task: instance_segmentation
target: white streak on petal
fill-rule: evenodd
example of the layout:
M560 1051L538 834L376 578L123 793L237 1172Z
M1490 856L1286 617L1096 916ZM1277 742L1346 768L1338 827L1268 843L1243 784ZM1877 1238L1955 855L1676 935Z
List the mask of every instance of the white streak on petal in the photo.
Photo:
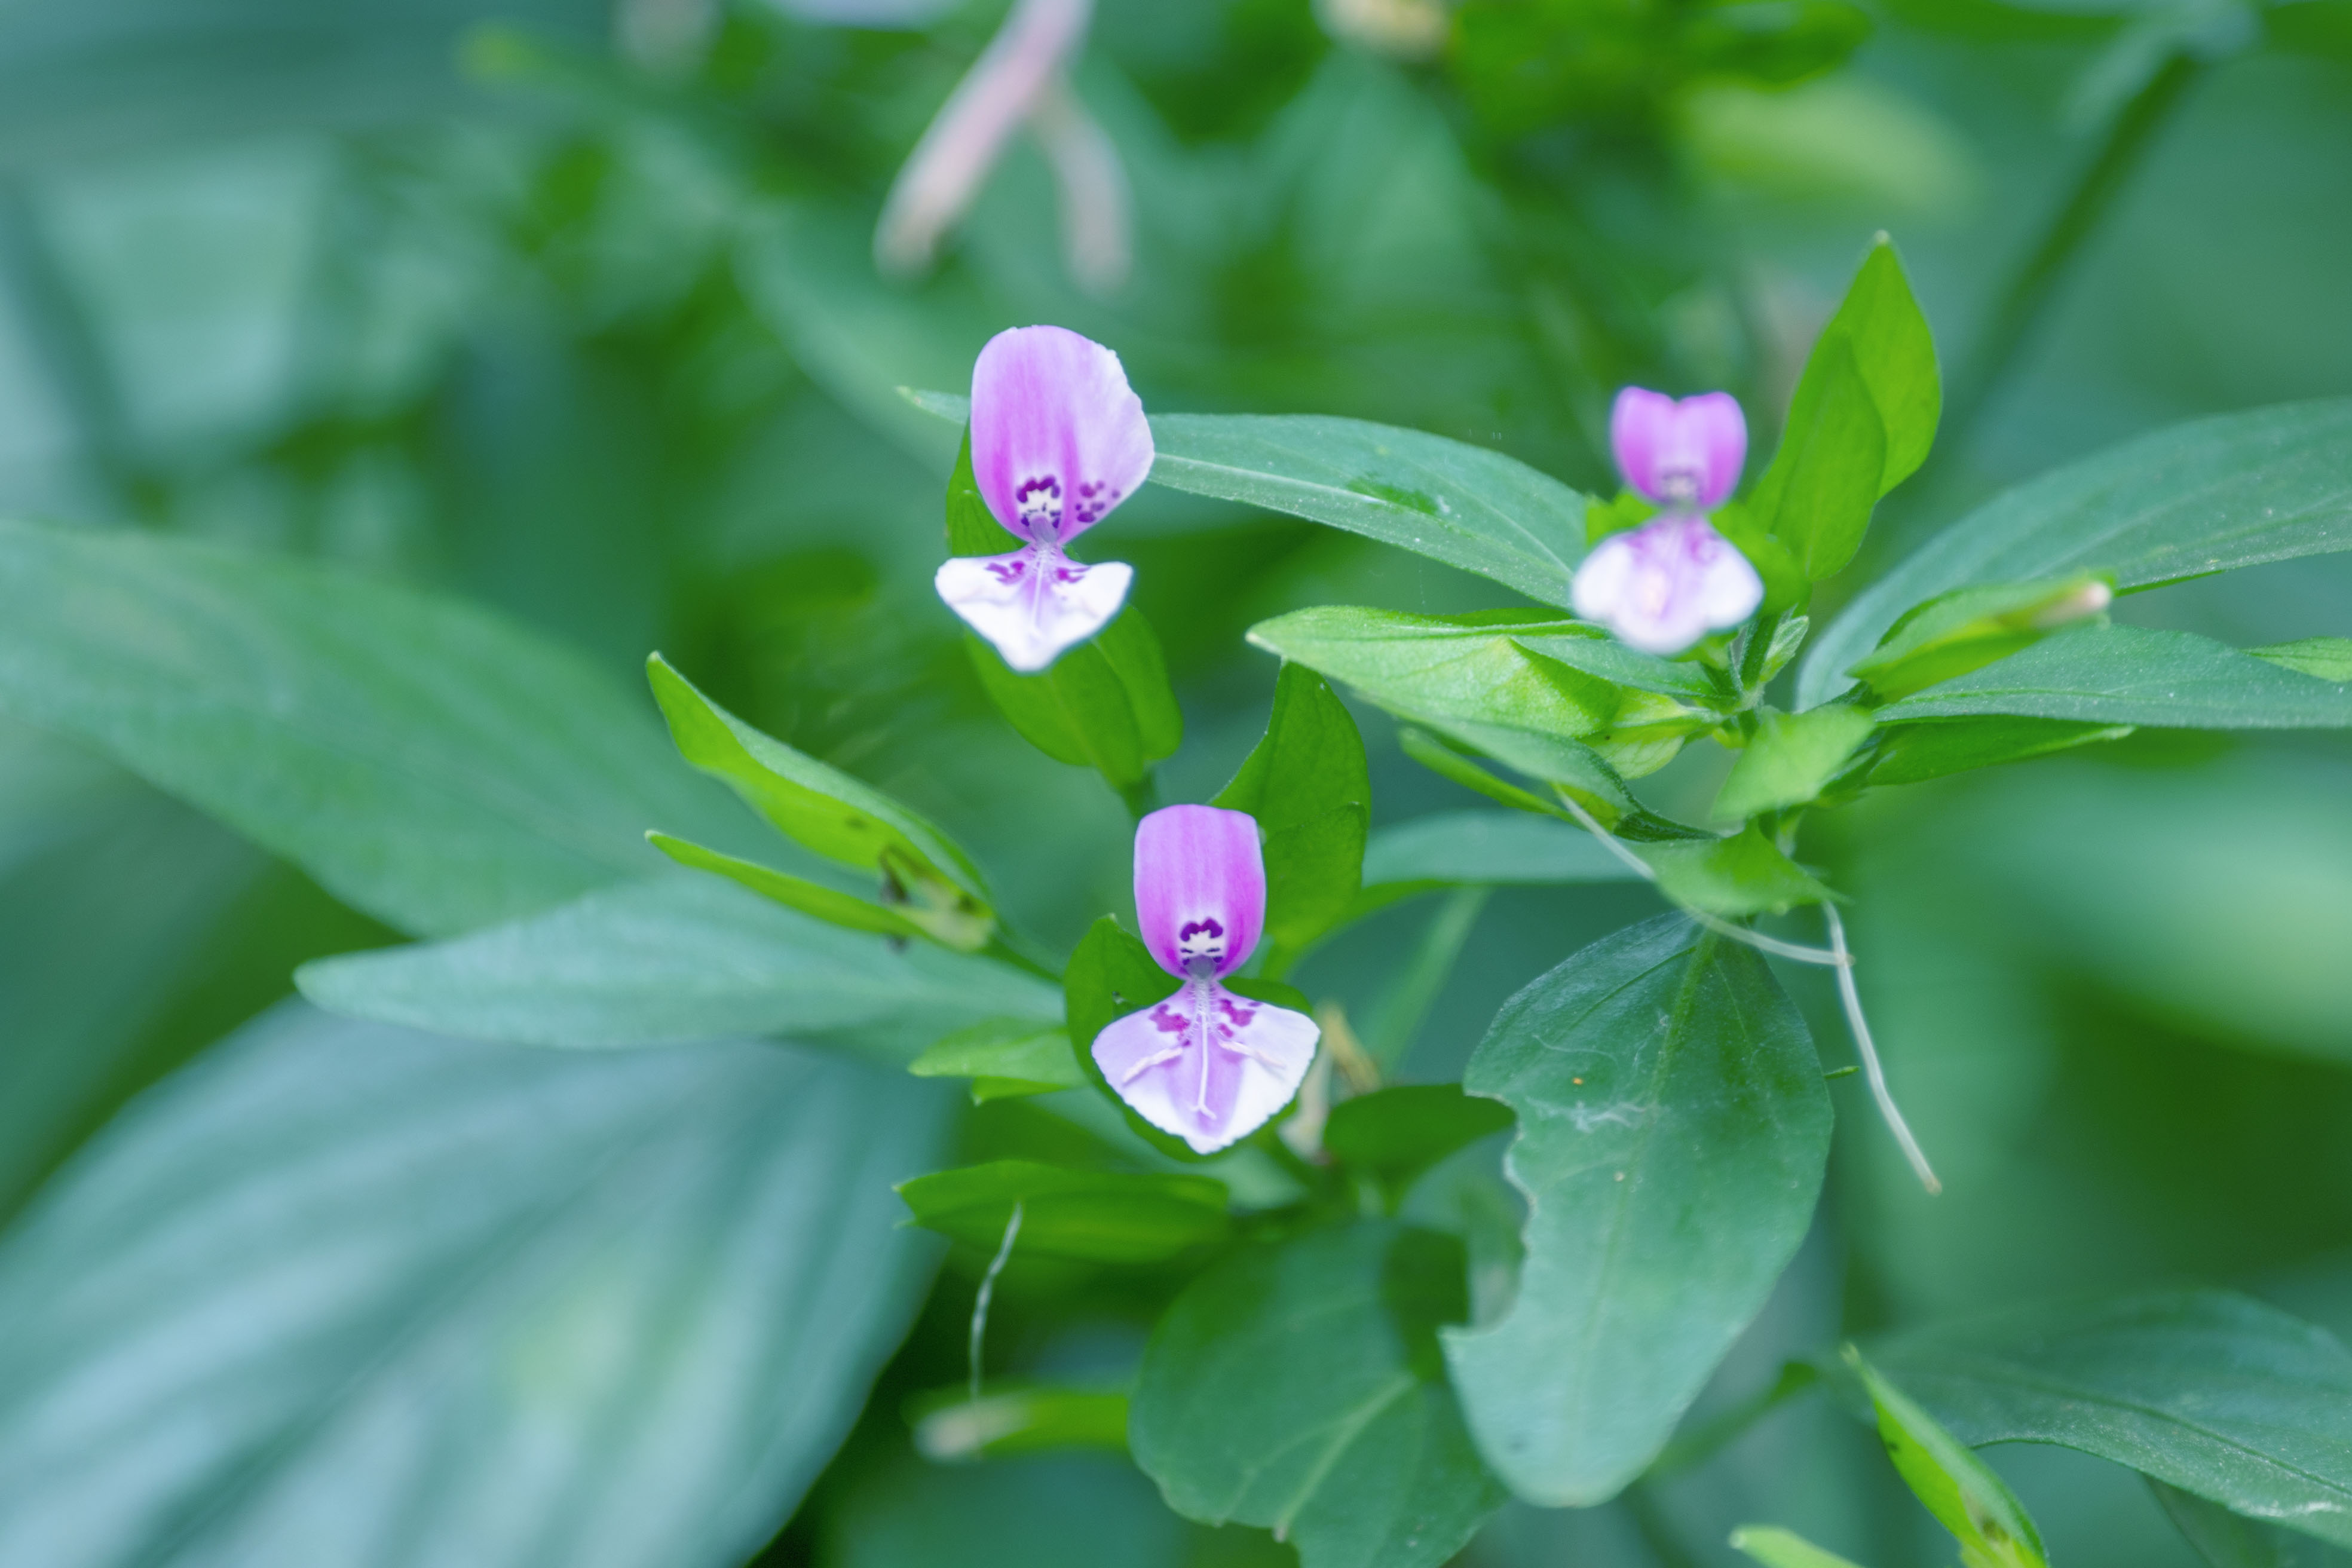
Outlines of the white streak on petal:
M899 173L886 202L875 237L876 264L887 273L905 275L920 272L931 264L942 237L969 208L1013 132L1026 120L1085 37L1093 0L1019 0L994 37L933 119Z
M1057 552L1033 548L993 557L952 557L939 567L934 583L942 600L978 634L991 643L1012 669L1034 674L1049 667L1066 649L1096 635L1120 610L1132 579L1132 567L1118 562L1081 565Z

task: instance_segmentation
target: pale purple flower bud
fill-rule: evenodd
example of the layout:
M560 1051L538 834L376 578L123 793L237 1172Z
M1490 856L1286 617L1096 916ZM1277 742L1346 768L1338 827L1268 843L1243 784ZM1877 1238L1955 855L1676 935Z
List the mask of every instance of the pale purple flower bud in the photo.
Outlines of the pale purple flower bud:
M1711 393L1682 400L1631 385L1621 391L1612 409L1612 437L1614 455L1626 483L1639 494L1671 511L1707 510L1723 502L1736 487L1745 460L1747 439L1744 418L1736 400L1727 393Z
M1155 457L1150 426L1115 353L1075 332L1050 325L1002 331L982 349L974 369L971 417L971 460L977 487L997 522L1030 543L1023 550L997 556L952 558L940 567L934 582L942 599L1018 672L1042 671L1067 648L1094 636L1120 610L1132 578L1132 568L1118 563L1083 564L1068 559L1063 546L1099 521L1146 480Z
M1677 654L1712 631L1738 626L1756 611L1764 590L1754 566L1700 514L1727 499L1738 482L1747 451L1744 416L1731 395L1716 392L1683 400L1629 386L1619 394L1612 416L1612 447L1627 485L1664 511L1642 528L1611 536L1594 547L1575 574L1570 605L1580 617L1606 626L1629 646L1654 655Z
M1320 1030L1306 1015L1234 994L1221 981L1249 958L1262 933L1266 889L1256 823L1245 813L1197 805L1177 805L1154 812L1138 826L1135 850L1135 894L1142 939L1159 964L1184 983L1172 996L1108 1025L1092 1042L1092 1056L1117 1093L1144 1119L1204 1154L1225 1147L1259 1128L1293 1098L1314 1058Z

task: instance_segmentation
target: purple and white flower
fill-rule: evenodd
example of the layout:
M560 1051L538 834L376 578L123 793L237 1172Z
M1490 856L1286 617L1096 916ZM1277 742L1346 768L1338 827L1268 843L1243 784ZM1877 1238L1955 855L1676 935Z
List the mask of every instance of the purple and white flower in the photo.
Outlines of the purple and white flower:
M1747 442L1743 415L1728 394L1713 393L1681 400L1634 386L1622 390L1612 410L1612 437L1616 459L1629 487L1664 510L1639 529L1609 537L1594 547L1580 568L1571 586L1571 606L1580 617L1606 626L1626 644L1646 653L1668 655L1683 651L1710 632L1740 625L1753 614L1763 598L1762 580L1743 554L1714 529L1705 514L1730 496L1743 467Z
M1002 331L983 348L975 365L971 408L971 460L979 491L997 522L1029 543L1022 550L996 556L950 558L934 578L941 598L1018 672L1042 671L1067 648L1094 636L1120 610L1132 578L1132 567L1119 563L1080 563L1068 559L1064 547L1135 491L1150 473L1155 453L1149 426L1115 353L1062 327L1034 326Z
M1092 1043L1092 1056L1117 1093L1143 1118L1204 1154L1222 1149L1258 1129L1294 1097L1315 1056L1320 1028L1304 1014L1235 994L1221 983L1255 950L1263 927L1266 892L1256 821L1245 813L1199 805L1176 805L1150 814L1138 826L1135 852L1135 894L1142 937L1157 963L1183 984L1174 995L1107 1026Z

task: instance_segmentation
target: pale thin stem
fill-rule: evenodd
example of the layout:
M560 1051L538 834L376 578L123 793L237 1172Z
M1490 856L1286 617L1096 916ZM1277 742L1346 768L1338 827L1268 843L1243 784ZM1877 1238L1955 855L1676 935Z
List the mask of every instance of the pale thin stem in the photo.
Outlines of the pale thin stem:
M1930 1194L1940 1194L1941 1184L1892 1097L1862 1008L1841 920L1832 904L1822 906L1833 950L1843 962L1837 972L1837 983L1848 1022L1862 1058L1864 1072L1879 1111L1897 1141L1916 1176Z
M1787 942L1741 926L1673 899L1661 886L1660 892L1682 912L1706 929L1763 952L1797 962L1843 968L1852 964L1851 957L1843 953ZM1555 790L1563 806L1609 851L1642 879L1658 886L1656 871L1626 847L1565 790Z
M969 1352L970 1369L970 1398L975 1405L981 1398L983 1340L993 1289L1012 1253L1024 1218L1023 1202L1015 1200L1000 1247L984 1275L977 1293L971 1323Z

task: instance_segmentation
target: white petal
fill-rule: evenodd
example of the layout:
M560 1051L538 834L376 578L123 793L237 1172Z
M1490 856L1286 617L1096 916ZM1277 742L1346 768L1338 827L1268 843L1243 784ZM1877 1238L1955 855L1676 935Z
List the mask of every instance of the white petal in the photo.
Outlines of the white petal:
M940 566L934 582L942 600L977 633L992 644L1012 669L1032 674L1048 668L1066 649L1096 635L1120 610L1133 577L1132 567L1117 562L1082 565L1055 552L1031 549L999 556L950 558Z
M1753 565L1737 547L1718 537L1709 556L1706 560L1697 599L1709 629L1731 628L1746 621L1760 605L1765 589Z
M1213 1153L1256 1131L1293 1099L1314 1057L1320 1030L1312 1019L1296 1012L1235 995L1218 986L1192 984L1155 1005L1115 1021L1097 1036L1090 1051L1114 1090L1148 1122L1186 1142L1198 1153ZM1213 1028L1202 1030L1199 1011L1205 1005L1213 1013Z
M1635 565L1635 555L1628 534L1621 533L1607 537L1593 548L1578 570L1571 584L1571 605L1577 616L1595 624L1611 625L1623 597Z

